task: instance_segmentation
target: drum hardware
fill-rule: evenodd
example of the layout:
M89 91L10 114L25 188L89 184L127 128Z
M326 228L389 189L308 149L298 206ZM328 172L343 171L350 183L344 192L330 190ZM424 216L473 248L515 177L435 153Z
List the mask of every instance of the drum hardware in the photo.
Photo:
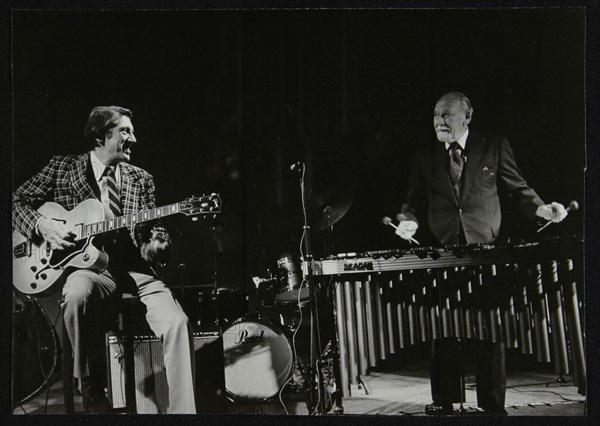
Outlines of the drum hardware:
M326 406L325 395L327 391L321 366L323 361L322 356L321 340L317 305L316 284L313 272L313 260L311 240L311 229L307 213L305 183L304 178L306 171L305 164L301 162L294 165L291 169L298 172L301 198L304 221L301 250L302 266L303 276L308 288L308 304L310 308L310 347L309 360L305 376L305 385L306 402L310 415L316 414L325 415L328 411ZM339 209L335 218L330 204L325 202L321 203L321 211L319 212L320 222L316 224L319 229L329 228L346 213L351 203L351 199L345 209ZM324 218L326 226L322 226ZM302 295L298 294L298 301ZM340 382L336 380L336 385Z
M27 295L22 295L13 291L13 320L12 343L12 399L13 409L34 398L52 385L58 379L59 361L62 356L62 350L57 332L38 299Z
M334 244L333 225L340 221L350 209L353 201L353 194L351 189L347 188L340 189L340 184L334 190L328 189L312 197L308 203L308 224L314 229L321 231L325 231L324 240L324 248L326 256L333 252Z
M201 314L197 324L200 329L206 331L212 328L218 328L227 327L246 314L246 296L242 289L236 288L218 287L215 293L214 287L206 291L199 291L199 303L201 307Z

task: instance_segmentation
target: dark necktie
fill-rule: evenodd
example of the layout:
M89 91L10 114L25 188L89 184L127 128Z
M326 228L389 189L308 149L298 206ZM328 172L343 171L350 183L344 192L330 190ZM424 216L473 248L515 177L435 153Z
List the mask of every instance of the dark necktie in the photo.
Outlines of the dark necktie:
M464 165L464 159L462 155L462 149L457 142L453 142L449 149L449 155L450 159L449 164L449 171L451 183L457 195L460 196L461 184L461 178Z
M120 193L116 183L115 174L112 168L108 167L105 170L104 175L106 176L109 201L110 208L114 215L115 216L121 216L122 210L120 199Z

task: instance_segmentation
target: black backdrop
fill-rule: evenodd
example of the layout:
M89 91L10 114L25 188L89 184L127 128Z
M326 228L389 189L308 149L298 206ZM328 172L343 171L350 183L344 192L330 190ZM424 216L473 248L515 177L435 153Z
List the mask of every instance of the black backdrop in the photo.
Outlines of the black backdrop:
M469 95L475 110L471 127L508 135L525 178L547 202L577 200L583 205L585 156L584 9L461 10L231 11L21 11L13 12L13 183L15 188L44 165L54 153L84 153L83 127L90 109L96 105L117 104L131 109L138 142L131 161L155 175L159 205L174 202L193 194L220 192L224 211L215 221L192 222L183 216L166 219L175 243L169 274L171 284L210 284L216 257L211 229L214 224L223 250L218 256L220 286L251 286L250 276L265 274L283 252L298 254L302 223L298 177L289 171L289 165L302 159L307 165L308 198L353 196L352 208L334 227L334 253L406 247L381 221L382 215L394 216L404 194L409 160L416 146L432 139L432 108L438 96L457 89ZM581 211L538 235L515 214L511 222L511 234L518 238L534 238L582 233L583 221ZM324 231L313 231L315 257L324 255ZM185 275L177 274L177 264L186 264Z

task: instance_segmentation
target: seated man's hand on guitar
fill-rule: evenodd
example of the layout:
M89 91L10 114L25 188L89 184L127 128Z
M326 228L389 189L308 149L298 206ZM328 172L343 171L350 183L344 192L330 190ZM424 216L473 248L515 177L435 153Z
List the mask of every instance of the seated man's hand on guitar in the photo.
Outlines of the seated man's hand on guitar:
M536 215L548 221L555 222L561 222L568 214L568 212L563 205L557 202L551 202L553 203L540 206L536 211Z
M410 240L416 232L418 228L418 223L414 221L404 219L405 216L402 214L398 214L396 218L400 221L396 228L395 234L406 240Z
M51 245L52 249L60 250L73 247L75 246L74 242L75 234L67 230L60 222L43 217L38 222L37 230L44 240Z
M163 265L167 263L170 255L170 241L168 237L165 233L157 231L153 231L152 236L149 241L143 243L141 247L141 254L143 259L151 265Z

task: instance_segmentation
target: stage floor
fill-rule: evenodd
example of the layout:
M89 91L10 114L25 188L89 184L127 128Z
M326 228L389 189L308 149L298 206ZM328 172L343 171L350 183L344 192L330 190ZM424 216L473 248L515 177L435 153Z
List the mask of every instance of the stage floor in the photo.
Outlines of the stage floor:
M361 377L362 383L351 385L351 395L343 399L344 415L372 416L376 415L395 416L424 416L425 405L430 403L428 362L411 362L410 365L399 368L387 368L382 371L374 371L367 375ZM509 372L507 376L506 409L509 416L583 416L586 412L586 398L578 393L577 388L572 385L572 377L564 376L565 382L560 383L555 380L559 377L547 369L535 368ZM294 392L285 388L280 401L276 397L273 401L247 402L227 402L224 415L309 415L303 396L303 392ZM62 382L58 381L47 392L15 409L13 414L21 415L64 414L62 391ZM463 415L480 415L481 411L477 408L474 377L466 376L466 400ZM82 413L81 396L75 395L75 412ZM459 404L455 404L455 411L459 410Z

